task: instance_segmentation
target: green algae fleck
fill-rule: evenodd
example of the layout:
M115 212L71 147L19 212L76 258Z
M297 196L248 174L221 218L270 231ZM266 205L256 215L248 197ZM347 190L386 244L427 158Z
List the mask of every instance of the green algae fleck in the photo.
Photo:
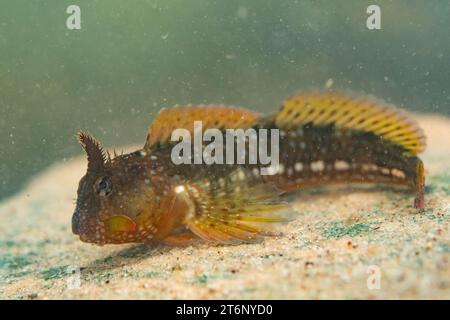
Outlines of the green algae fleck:
M370 233L373 229L369 224L361 223L354 224L349 226L343 224L334 222L324 229L322 233L328 239L332 238L337 239L345 237L354 237Z
M64 277L68 275L67 271L68 265L63 265L65 266L59 266L50 268L40 272L40 273L44 280L49 281L47 280L55 279L59 279Z
M207 283L209 278L206 274L201 274L203 275L196 276L195 279L196 282L201 284L205 284Z

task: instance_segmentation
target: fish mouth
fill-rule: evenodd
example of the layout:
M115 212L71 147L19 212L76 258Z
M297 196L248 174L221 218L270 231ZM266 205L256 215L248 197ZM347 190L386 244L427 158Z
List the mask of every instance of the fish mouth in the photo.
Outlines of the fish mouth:
M79 214L75 211L72 217L72 233L76 235L79 235L80 233L79 218Z

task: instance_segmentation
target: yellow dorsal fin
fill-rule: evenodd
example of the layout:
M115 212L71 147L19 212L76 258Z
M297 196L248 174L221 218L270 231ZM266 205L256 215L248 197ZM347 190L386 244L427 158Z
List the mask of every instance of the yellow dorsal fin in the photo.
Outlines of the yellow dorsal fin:
M314 125L322 125L333 124L337 127L371 132L382 137L386 140L402 146L413 154L417 154L423 151L425 147L425 137L421 128L404 113L393 106L374 101L374 99L366 97L353 97L349 95L329 91L327 92L313 92L295 95L287 99L283 104L282 108L276 116L276 124L281 128L292 128L302 124L310 123Z
M150 148L157 143L163 144L169 141L173 130L180 128L188 129L193 134L194 121L202 121L202 126L203 130L211 128L223 129L244 128L254 125L260 116L258 113L238 107L229 107L221 105L198 105L196 106L178 106L168 109L162 109L157 115L148 131L146 143L144 148Z

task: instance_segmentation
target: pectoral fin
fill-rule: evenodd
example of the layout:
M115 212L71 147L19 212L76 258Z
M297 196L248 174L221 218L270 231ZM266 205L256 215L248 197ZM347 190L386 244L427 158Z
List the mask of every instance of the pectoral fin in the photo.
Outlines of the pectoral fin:
M187 201L190 201L191 213L187 215L186 223L191 231L203 239L211 242L225 244L236 244L254 242L262 240L264 236L270 236L279 235L277 228L280 224L291 221L293 210L290 205L280 199L280 191L271 184L256 184L250 183L245 179L238 179L231 176L228 181L218 179L218 183L212 183L205 181L198 182L194 185L188 185L184 190ZM238 171L234 173L242 177L244 175Z

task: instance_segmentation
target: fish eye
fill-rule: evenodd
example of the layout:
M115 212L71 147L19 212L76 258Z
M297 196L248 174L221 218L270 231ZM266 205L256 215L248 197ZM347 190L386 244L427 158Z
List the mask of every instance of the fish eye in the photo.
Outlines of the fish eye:
M112 182L110 177L109 176L106 176L99 178L94 185L94 189L97 194L101 196L106 196L110 194L112 190Z

